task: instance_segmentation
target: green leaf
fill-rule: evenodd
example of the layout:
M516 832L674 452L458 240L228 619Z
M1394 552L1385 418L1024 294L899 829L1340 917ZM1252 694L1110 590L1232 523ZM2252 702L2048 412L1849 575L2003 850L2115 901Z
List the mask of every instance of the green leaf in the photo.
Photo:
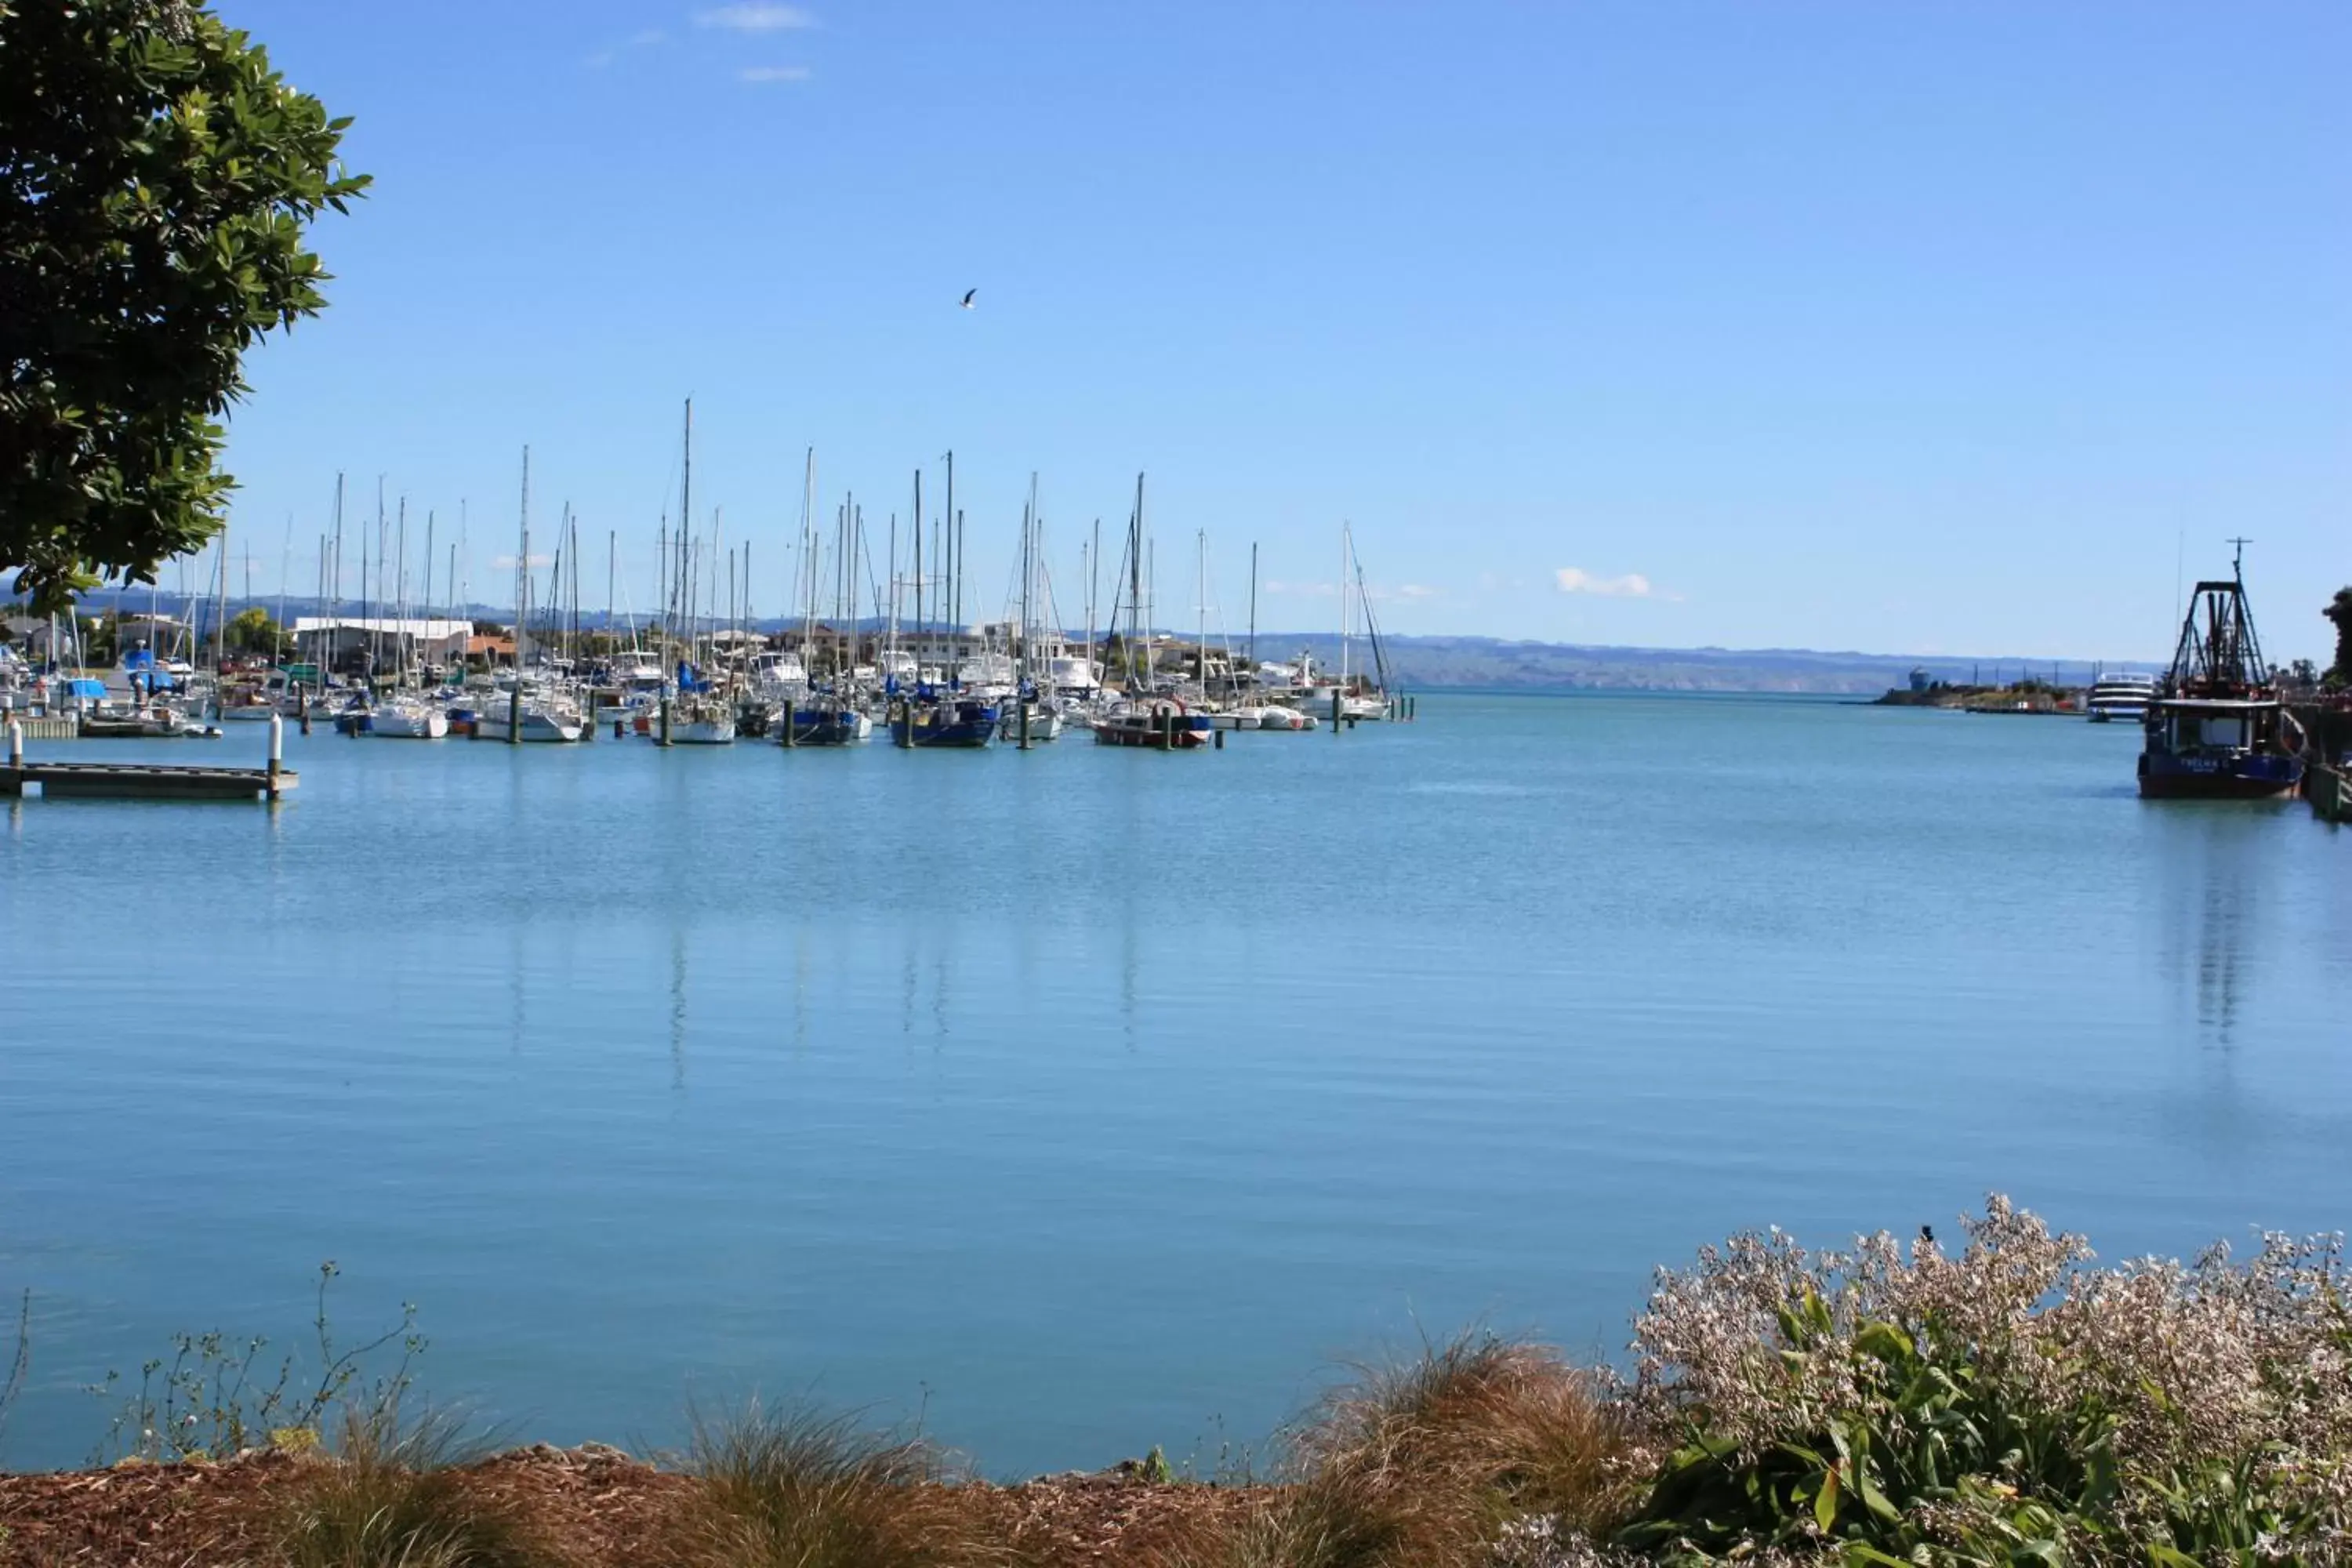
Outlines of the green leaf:
M1812 1512L1816 1522L1825 1534L1832 1530L1837 1512L1840 1494L1839 1472L1834 1468L1824 1471L1820 1488L1813 1500Z

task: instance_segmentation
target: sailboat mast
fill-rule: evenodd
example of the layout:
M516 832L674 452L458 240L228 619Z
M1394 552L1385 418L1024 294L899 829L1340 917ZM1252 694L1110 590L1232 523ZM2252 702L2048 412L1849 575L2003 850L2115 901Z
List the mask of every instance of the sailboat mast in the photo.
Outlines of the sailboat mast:
M1131 514L1129 550L1130 621L1128 657L1130 682L1135 679L1135 657L1132 643L1139 632L1146 637L1147 674L1149 656L1148 630L1144 628L1142 588L1142 552L1144 504L1144 475L1139 472L1134 510Z
M681 523L677 534L677 565L673 583L673 592L677 596L676 614L670 617L669 640L676 642L678 623L686 618L688 585L688 538L691 529L691 459L692 399L685 399L681 476ZM666 658L666 665L675 662Z
M1090 698L1098 694L1095 675L1095 639L1098 584L1098 564L1100 551L1100 520L1097 516L1093 522L1091 545L1087 557L1087 575L1086 655L1085 672Z
M520 551L517 563L517 611L514 665L519 691L528 641L530 525L530 449L526 444L522 451L520 521Z
M1251 586L1247 650L1247 657L1254 669L1256 664L1255 645L1255 614L1258 582L1258 543L1253 541L1251 557Z
M1201 687L1203 700L1207 700L1205 621L1205 529L1196 531L1196 678Z
M914 586L916 681L920 685L925 621L922 544L922 498L921 471L919 467L914 473L913 514L912 525L913 543L912 562Z

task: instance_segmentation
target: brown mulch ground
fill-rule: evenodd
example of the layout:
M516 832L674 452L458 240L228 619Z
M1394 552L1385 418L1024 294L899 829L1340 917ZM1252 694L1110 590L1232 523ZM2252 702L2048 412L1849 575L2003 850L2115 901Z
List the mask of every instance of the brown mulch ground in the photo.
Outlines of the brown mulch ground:
M269 1563L267 1521L273 1508L318 1460L263 1452L216 1464L134 1465L91 1471L0 1476L0 1568L43 1568L103 1563L108 1568L223 1568ZM1154 1484L1116 1473L1052 1477L1009 1486L976 1484L955 1489L990 1531L1041 1568L1094 1568L1129 1562L1187 1526L1261 1502L1263 1489ZM563 1451L542 1445L499 1455L467 1469L468 1483L509 1501L579 1568L614 1568L647 1561L680 1492L694 1482L598 1445Z

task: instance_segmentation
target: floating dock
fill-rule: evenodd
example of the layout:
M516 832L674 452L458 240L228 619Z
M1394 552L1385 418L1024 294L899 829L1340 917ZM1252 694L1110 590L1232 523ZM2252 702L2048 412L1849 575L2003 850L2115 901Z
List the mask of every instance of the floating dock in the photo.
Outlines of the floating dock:
M89 763L32 763L0 765L0 796L21 797L28 785L38 785L44 797L179 799L276 799L296 786L299 777L294 771L193 765Z
M25 729L21 720L7 724L5 763L0 764L0 797L22 797L29 785L37 785L44 797L195 800L257 799L273 803L298 785L299 774L282 765L282 721L273 715L269 727L269 760L265 767L245 768L196 764L63 762L28 762L24 755Z

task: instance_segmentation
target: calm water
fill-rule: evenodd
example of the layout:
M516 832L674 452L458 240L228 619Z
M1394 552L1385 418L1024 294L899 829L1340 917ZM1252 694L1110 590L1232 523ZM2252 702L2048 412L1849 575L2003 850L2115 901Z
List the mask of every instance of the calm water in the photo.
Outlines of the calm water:
M340 1259L337 1317L352 1331L422 1304L427 1385L537 1437L670 1440L687 1399L797 1392L927 1424L1000 1475L1258 1438L1313 1392L1334 1361L1480 1320L1602 1353L1618 1348L1653 1268L1738 1227L1780 1223L1811 1239L1942 1221L1999 1187L2118 1253L2183 1250L2253 1227L2336 1228L2352 1214L2352 843L2291 808L2146 805L2132 797L2133 729L1766 700L1425 696L1415 727L1235 740L1223 752L1165 758L1067 742L1030 755L483 746L289 739L303 783L285 809L31 801L0 809L0 1292L35 1291L35 1375L0 1457L19 1465L80 1461L105 1414L79 1386L195 1327L299 1336L315 1265ZM257 734L161 754L258 757Z

